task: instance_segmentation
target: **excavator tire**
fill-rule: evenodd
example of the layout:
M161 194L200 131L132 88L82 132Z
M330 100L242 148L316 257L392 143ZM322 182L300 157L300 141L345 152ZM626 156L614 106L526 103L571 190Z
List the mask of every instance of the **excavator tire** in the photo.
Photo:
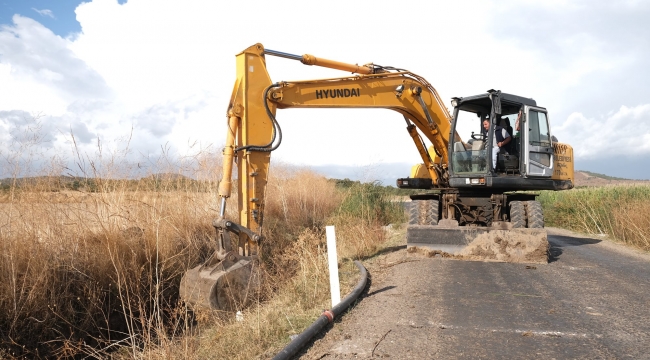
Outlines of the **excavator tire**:
M424 224L427 225L436 225L438 224L439 216L439 202L436 198L435 200L426 200L426 206L425 204L427 214L425 218L426 223Z
M409 205L409 221L408 225L419 225L419 201L412 201Z
M437 225L439 217L439 201L436 199L432 200L416 200L416 206L411 207L417 209L417 224L413 220L409 223L412 225Z
M513 228L526 228L526 215L524 203L521 201L511 201L510 204L510 222Z
M528 228L544 228L544 221L543 212L541 204L537 201L526 201L527 222Z

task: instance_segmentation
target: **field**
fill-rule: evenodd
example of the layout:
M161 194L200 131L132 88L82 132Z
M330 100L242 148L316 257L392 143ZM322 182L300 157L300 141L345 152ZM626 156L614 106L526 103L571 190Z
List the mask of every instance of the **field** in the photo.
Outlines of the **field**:
M263 290L255 305L244 311L244 322L235 322L232 314L194 313L180 302L177 295L180 278L185 270L201 262L213 249L214 229L209 225L218 212L217 180L191 181L181 175L135 180L98 180L76 183L68 179L45 177L4 187L0 197L0 357L61 358L81 357L154 358L204 358L216 354L229 358L249 358L269 355L281 348L291 333L298 333L328 306L329 291L324 243L324 225L337 225L344 294L357 273L350 260L372 255L385 240L384 224L404 221L400 204L391 203L387 190L378 185L331 181L309 171L275 167L268 189L262 262ZM226 214L234 219L231 205Z

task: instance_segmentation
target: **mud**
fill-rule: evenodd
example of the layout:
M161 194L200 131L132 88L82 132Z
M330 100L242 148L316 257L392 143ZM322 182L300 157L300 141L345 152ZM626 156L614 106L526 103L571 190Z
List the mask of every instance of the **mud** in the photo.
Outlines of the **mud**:
M408 253L417 253L429 257L439 256L445 258L450 258L462 260L479 261L491 261L521 263L538 263L543 264L548 263L550 245L547 239L547 232L543 229L514 229L510 230L498 230L487 233L480 234L461 251L459 253L453 254L438 250L432 250L415 247L408 248Z

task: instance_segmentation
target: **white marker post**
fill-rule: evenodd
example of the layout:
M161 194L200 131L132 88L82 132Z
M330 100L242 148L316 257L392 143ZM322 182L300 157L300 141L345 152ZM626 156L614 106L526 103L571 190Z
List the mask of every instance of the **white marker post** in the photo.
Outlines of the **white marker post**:
M328 256L328 260L330 279L330 286L332 303L332 307L336 306L341 300L340 293L340 289L338 267L338 263L336 247L336 243L335 230L334 226L326 226L327 248Z

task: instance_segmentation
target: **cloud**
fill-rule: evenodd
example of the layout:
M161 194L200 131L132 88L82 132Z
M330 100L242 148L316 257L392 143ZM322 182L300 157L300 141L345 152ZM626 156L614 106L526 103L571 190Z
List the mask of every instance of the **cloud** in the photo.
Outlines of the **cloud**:
M31 111L61 112L67 104L83 99L109 96L111 92L100 75L69 49L70 42L55 35L41 24L29 18L13 15L14 26L1 26L0 31L0 63L4 68L4 72L0 71L0 80L5 80L0 90L4 102L3 107L12 106Z
M597 2L582 0L569 1L529 1L524 4L517 2L506 2L498 4L496 12L490 15L494 19L491 30L496 37L519 48L526 48L531 57L541 60L530 66L528 71L536 85L534 98L543 100L557 119L566 119L572 112L581 112L589 116L597 116L623 104L639 105L645 103L650 95L647 85L648 79L647 65L650 61L650 48L647 40L650 36L650 29L647 25L647 19L650 14L650 3L641 1L607 2Z
M55 139L52 123L46 121L42 115L29 113L21 110L13 110L11 111L0 111L0 124L4 130L3 143L1 149L7 151L10 146L14 148L22 148L33 146L41 148L53 148Z
M372 62L406 68L424 76L436 87L447 105L450 97L474 95L493 88L535 99L549 110L554 134L575 146L577 155L585 159L609 152L599 133L582 130L596 120L629 130L626 120L650 98L646 65L650 60L650 27L644 25L649 6L642 2L603 4L579 1L480 1L439 3L423 1L411 4L421 13L432 14L436 21L416 25L405 20L396 22L388 1L363 8L364 15L337 7L318 8L318 17L299 16L313 12L315 5L305 1L288 0L283 7L264 1L217 2L140 0L121 3L111 0L95 0L80 4L75 11L82 30L73 37L63 39L33 19L15 15L12 24L0 28L0 111L22 111L27 114L40 113L52 133L49 146L62 153L69 150L72 132L82 151L91 154L100 140L104 150L120 150L129 142L129 156L155 157L163 152L161 145L183 154L197 148L225 142L225 113L235 77L235 54L258 41L275 50L299 54L307 53L350 63ZM355 167L378 163L415 163L421 161L399 114L386 110L344 110L300 109L277 112L286 139L273 157L295 164L335 164ZM266 57L272 81L345 76L339 71L303 65L290 60ZM643 140L642 131L633 131L633 143ZM0 128L11 126L7 117L0 119ZM247 13L245 21L233 14ZM288 17L287 7L297 16ZM641 144L635 151L646 153ZM282 18L281 24L268 20ZM605 116L611 109L621 109ZM302 31L281 31L290 28Z
M42 16L46 16L54 19L55 17L52 11L48 9L44 9L40 10L32 7L31 9L38 13L38 14Z
M621 106L619 110L600 117L589 118L578 112L572 113L562 125L555 128L554 132L561 142L565 142L573 145L575 157L584 160L620 158L629 156L650 155L650 103L633 107Z

